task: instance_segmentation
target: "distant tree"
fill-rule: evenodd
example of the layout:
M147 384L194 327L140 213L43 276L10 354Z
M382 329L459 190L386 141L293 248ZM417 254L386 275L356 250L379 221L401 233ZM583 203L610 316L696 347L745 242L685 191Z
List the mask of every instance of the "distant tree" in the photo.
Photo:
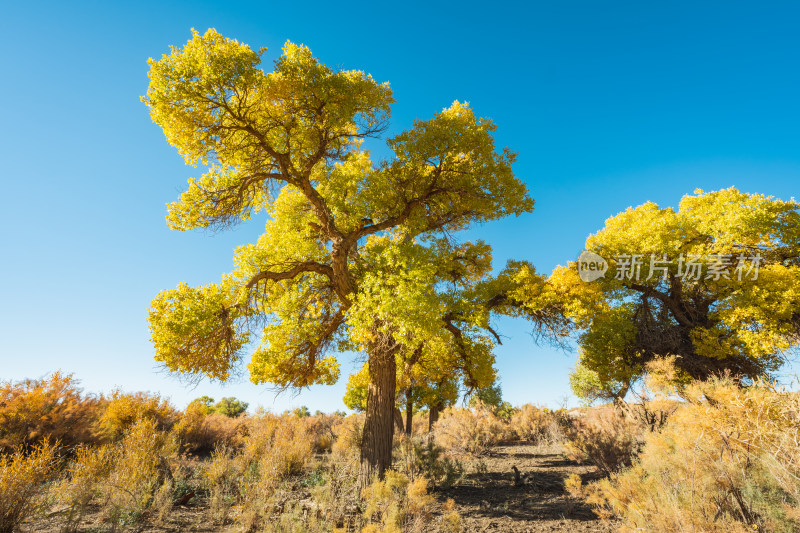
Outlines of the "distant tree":
M292 414L301 418L309 417L311 414L307 406L301 406L292 410Z
M233 397L224 397L213 406L213 412L234 418L238 417L246 411L249 404L241 401Z

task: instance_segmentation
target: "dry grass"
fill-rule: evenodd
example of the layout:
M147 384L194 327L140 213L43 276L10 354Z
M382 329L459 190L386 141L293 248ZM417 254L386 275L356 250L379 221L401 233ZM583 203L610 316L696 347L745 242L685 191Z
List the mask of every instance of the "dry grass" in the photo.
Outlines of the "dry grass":
M492 446L497 444L509 436L508 427L489 409L481 405L471 409L452 407L446 409L434 426L434 434L436 442L451 454L462 456L480 456L485 454Z
M792 532L800 530L800 401L798 394L787 394L768 384L742 388L730 381L724 379L690 385L683 394L689 401L672 414L661 431L646 434L642 454L632 467L590 487L591 501L610 514L619 516L630 530L668 532L690 531L725 532L753 531Z
M567 438L563 448L567 457L580 463L587 462L596 466L605 473L609 475L631 465L640 449L644 431L644 427L621 410L607 406L588 411L583 417L575 419L565 430Z

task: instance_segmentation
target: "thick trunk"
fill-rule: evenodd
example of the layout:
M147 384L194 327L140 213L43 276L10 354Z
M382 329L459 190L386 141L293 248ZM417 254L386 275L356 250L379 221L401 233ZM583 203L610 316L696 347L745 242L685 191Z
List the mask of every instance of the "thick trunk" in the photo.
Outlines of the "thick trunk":
M410 437L412 434L413 425L412 427L413 417L413 410L412 389L409 387L406 391L406 412L405 431L406 435Z
M429 418L428 431L431 432L435 423L438 419L440 413L442 409L442 405L441 402L430 407L429 414Z
M361 451L361 460L359 476L359 484L361 488L368 486L374 477L383 478L385 471L391 467L396 385L396 372L395 351L392 347L392 340L389 336L382 338L371 347L368 360L369 380L365 421Z

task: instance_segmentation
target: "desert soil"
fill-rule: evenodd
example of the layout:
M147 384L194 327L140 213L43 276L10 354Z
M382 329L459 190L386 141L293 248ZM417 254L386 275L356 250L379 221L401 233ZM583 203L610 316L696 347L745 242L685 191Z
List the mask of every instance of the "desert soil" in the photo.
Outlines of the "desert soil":
M438 513L446 500L452 499L463 520L464 533L500 532L519 533L563 532L610 532L618 530L614 522L601 521L588 505L566 493L562 479L573 473L577 474L586 482L600 477L594 467L575 463L567 459L554 448L544 448L522 443L494 447L488 455L464 463L466 474L458 483L448 489L434 492L439 503L433 513ZM214 533L231 533L232 527L213 526L208 520L204 507L190 505L176 507L166 523L159 527L141 524L117 528L119 532L154 533L179 532ZM60 532L57 513L52 513L50 517L25 524L22 532L27 533L55 533ZM79 533L103 533L110 530L90 514ZM525 479L522 484L515 484L513 470L515 465Z

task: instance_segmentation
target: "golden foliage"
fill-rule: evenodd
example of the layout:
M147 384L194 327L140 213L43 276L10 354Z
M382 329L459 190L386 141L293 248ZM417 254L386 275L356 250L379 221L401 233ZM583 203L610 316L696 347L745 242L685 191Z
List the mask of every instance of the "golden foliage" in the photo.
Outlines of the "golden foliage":
M378 480L363 490L362 495L365 505L364 515L370 523L362 529L362 533L406 533L423 531L430 518L429 508L435 499L427 493L427 480L423 477L419 477L412 481L403 474L393 471L387 471L384 480Z
M312 442L305 426L297 417L289 416L280 417L265 413L248 420L249 432L242 439L241 449L237 451L227 448L219 448L203 468L204 483L211 496L212 514L217 519L225 520L231 505L235 502L241 504L238 520L246 529L263 523L270 514L275 503L273 499L282 481L293 476L299 476L312 456Z
M76 525L90 503L96 502L102 507L104 520L113 526L131 523L140 520L145 512L152 509L159 493L165 484L172 484L172 463L177 457L177 443L172 435L159 430L157 423L151 418L137 419L120 440L91 449L79 450L74 461L68 468L68 478L54 487L54 496L67 506L68 525Z
M178 417L178 413L172 405L166 400L162 400L159 394L149 394L141 392L135 393L123 393L118 390L113 392L106 404L105 409L98 422L98 432L107 440L119 440L131 428L138 422L145 419L153 422L156 428L162 431L171 429Z
M554 444L563 440L563 432L562 427L565 423L565 413L527 404L516 409L513 413L509 422L511 430L517 438L537 444Z
M40 444L33 446L29 453L24 453L20 447L10 454L0 454L0 533L12 533L22 521L31 516L43 507L45 491L44 483L51 479L55 473L59 462L56 452L56 447L45 438Z
M83 397L75 379L70 375L64 375L57 372L41 380L27 380L17 383L6 382L0 384L0 451L18 446L29 446L47 438L53 441L58 440L62 446L70 446L81 443L93 442L92 428L100 407L99 401L91 397Z
M190 403L181 415L178 421L173 428L179 439L183 451L206 455L218 447L236 447L241 445L242 438L247 432L247 417L232 417L216 413L208 413L208 409L202 404L196 401Z

